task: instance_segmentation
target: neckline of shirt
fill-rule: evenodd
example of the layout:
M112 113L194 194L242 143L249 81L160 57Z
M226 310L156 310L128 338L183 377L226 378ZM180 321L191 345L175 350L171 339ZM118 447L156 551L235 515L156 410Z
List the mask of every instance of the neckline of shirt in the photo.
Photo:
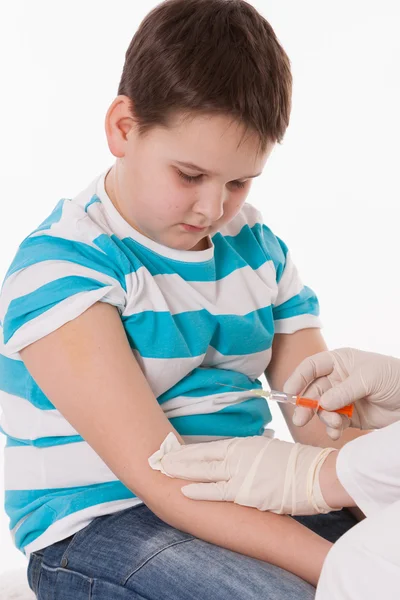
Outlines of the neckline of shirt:
M209 239L210 247L204 250L195 251L174 249L159 243L147 237L139 232L126 221L118 211L107 194L105 187L105 179L109 169L99 177L96 187L96 194L100 200L107 214L113 222L117 225L119 233L132 239L143 246L159 255L166 257L170 259L182 262L200 263L210 261L214 255L214 244L211 237Z

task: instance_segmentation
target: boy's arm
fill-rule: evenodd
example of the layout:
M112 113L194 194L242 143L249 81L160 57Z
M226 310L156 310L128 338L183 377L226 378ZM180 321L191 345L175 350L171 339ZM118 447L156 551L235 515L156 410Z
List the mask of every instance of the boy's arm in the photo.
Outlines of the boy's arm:
M165 416L137 362L130 347L117 310L108 304L97 303L81 315L45 337L21 350L20 354L29 371L48 398L123 483L143 500L150 509L168 524L209 542L277 565L316 585L323 562L331 544L289 517L263 512L229 503L197 502L187 499L180 490L184 482L166 477L150 468L147 458L155 451L173 428Z
M272 359L265 373L269 384L272 389L282 390L285 382L304 358L328 349L318 328L303 329L291 334L275 334L272 349ZM326 434L325 425L315 416L305 427L296 427L292 422L293 407L289 405L280 405L281 409L293 439L297 442L315 446L340 448L348 442L368 432L353 428L346 428L339 440L334 441Z

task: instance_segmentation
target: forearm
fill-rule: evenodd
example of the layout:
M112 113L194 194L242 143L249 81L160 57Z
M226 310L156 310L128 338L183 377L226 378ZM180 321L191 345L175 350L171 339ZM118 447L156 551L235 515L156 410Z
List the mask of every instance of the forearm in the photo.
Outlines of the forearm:
M321 469L319 477L320 488L326 503L333 508L338 507L357 507L353 499L340 482L338 477L336 467L338 452L333 452L328 455Z
M182 480L169 479L157 472L159 478L157 495L145 501L150 509L164 521L176 528L187 532L210 543L274 564L295 574L316 586L323 562L331 546L330 543L289 517L245 507L226 502L222 503L188 500L180 491L183 484Z
M370 431L362 430L351 427L345 429L339 439L335 441L330 438L326 433L325 427L323 433L319 438L323 447L332 447L338 449L342 448L346 444L351 441L359 437L370 433Z

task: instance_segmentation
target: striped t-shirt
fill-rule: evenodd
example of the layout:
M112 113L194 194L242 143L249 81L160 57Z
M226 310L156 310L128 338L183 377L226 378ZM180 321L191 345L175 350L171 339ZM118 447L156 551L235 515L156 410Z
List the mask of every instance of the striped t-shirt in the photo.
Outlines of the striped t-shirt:
M269 364L274 333L292 333L300 329L319 326L317 300L313 292L302 284L285 245L263 223L259 212L246 203L237 216L212 237L209 249L198 251L184 251L163 246L137 232L119 214L106 193L103 174L74 199L62 199L47 219L22 242L6 275L0 298L0 402L2 409L1 430L7 437L5 452L5 504L15 545L27 555L75 533L96 517L122 510L140 502L117 478L39 388L25 367L19 354L22 349L77 317L98 301L110 303L117 308L133 352L165 414L179 433L190 441L262 434L271 417L267 402L248 391L261 385L258 379Z

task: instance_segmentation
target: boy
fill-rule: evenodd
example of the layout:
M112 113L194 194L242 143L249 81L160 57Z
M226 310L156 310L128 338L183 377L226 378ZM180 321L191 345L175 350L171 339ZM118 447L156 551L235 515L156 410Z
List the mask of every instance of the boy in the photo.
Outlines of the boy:
M265 370L272 386L280 388L294 367L306 356L326 348L319 333L318 304L312 291L302 285L285 246L262 222L259 213L244 203L253 178L259 176L275 143L281 141L289 121L291 90L290 64L268 23L244 0L166 0L146 17L129 46L118 94L106 116L107 141L116 163L73 200L61 200L51 215L21 245L4 281L0 306L3 337L0 378L3 430L8 437L6 453L6 506L15 543L29 558L29 582L40 598L50 594L62 599L73 589L77 597L116 598L260 598L269 588L275 597L311 598L330 543L293 519L238 506L194 503L182 496L180 480L168 480L150 469L147 460L171 430L189 442L261 434L271 418L266 402L247 391ZM336 530L331 526L328 534L333 540L352 523L335 514ZM323 443L321 430L312 424L302 441ZM317 519L306 524L318 529Z

